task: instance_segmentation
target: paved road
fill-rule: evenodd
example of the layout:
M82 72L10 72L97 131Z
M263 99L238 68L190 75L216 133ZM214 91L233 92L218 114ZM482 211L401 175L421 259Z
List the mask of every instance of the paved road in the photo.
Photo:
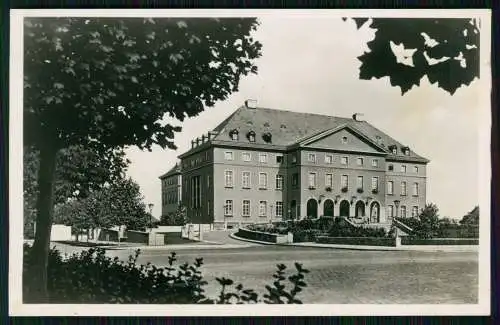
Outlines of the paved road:
M263 292L264 285L272 283L276 263L283 263L293 269L294 262L300 262L311 271L306 277L307 287L300 297L304 303L357 304L371 303L376 304L429 304L446 303L450 304L477 303L478 257L477 252L420 252L396 251L385 252L377 251L355 251L314 248L263 246L257 246L248 248L188 250L178 250L179 263L191 262L198 257L203 257L205 262L202 270L208 283L207 292L210 296L216 296L218 287L214 280L215 277L228 277L248 288ZM140 263L151 262L158 266L166 265L170 251L166 250L145 250L139 258ZM124 259L129 251L108 252Z

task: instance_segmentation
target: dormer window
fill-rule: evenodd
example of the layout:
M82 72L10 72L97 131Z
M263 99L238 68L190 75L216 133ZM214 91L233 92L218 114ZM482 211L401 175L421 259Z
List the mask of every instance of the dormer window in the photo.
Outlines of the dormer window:
M250 131L249 133L248 131L247 137L250 142L255 142L255 133L254 131Z
M389 150L390 150L392 154L397 154L397 146L395 145L391 145L390 147L389 145Z
M345 137L342 137L342 140L341 140L343 144L347 143L347 137L343 136Z
M229 134L231 139L235 141L237 141L239 139L239 135L238 130L234 129L229 132Z
M267 133L264 133L262 137L263 137L263 140L267 143L271 143L272 139L272 134L269 132L265 132Z
M409 155L410 154L410 150L409 147L405 146L406 147L402 147L402 150L405 155Z

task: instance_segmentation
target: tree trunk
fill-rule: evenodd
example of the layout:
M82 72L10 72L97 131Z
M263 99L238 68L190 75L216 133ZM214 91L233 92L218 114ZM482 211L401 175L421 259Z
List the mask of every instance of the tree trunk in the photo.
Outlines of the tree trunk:
M32 251L33 255L32 259L33 263L30 268L30 274L28 278L30 280L30 297L24 297L40 303L48 302L47 275L48 258L50 246L50 240L54 205L53 202L53 197L55 170L56 158L57 150L49 147L45 147L40 149L40 165L38 175L38 181L39 191L37 201L37 213L35 238Z

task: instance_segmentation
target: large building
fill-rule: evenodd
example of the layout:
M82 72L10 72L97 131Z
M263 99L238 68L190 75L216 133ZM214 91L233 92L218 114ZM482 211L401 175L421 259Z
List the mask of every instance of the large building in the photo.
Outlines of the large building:
M162 197L162 216L175 212L178 208L182 201L182 190L181 192L182 179L181 168L177 163L173 168L163 175L159 177L161 181Z
M354 114L352 118L345 118L256 107L256 102L249 100L210 132L192 141L191 149L180 155L182 174L182 196L189 218L195 223L210 225L216 228L253 223L259 223L283 219L326 216L344 216L356 221L379 224L390 224L392 217L416 215L426 202L426 166L429 161L365 121L361 120L359 114Z

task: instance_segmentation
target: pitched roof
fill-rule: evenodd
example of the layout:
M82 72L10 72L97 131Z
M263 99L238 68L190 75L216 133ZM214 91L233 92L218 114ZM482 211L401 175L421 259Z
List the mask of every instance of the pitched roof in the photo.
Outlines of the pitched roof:
M389 159L412 159L424 162L429 161L410 150L410 155L405 155L401 149L405 146L365 121L358 121L351 118L347 118L325 115L257 107L253 108L242 106L222 122L213 130L217 135L213 138L212 143L262 147L286 148L308 138L334 128L345 126L356 130L372 141L386 149ZM250 143L246 135L251 131L255 132L255 143ZM239 135L238 141L232 140L229 133L233 130L237 130ZM267 132L271 133L272 139L271 143L266 142L262 135ZM388 149L392 145L397 145L398 152L395 156ZM192 150L196 151L196 147L181 155L184 156Z
M164 174L159 177L161 179L166 178L166 177L181 173L181 165L176 163L174 167L173 167L168 171Z

